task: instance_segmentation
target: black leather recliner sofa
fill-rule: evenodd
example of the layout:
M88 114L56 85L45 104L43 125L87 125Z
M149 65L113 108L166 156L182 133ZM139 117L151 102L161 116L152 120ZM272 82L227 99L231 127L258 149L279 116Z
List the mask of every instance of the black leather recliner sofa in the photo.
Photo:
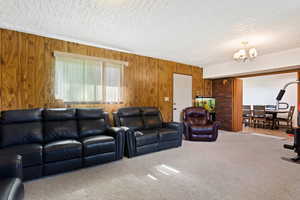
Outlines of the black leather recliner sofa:
M0 156L5 155L13 154L22 156L24 181L40 177L44 175L49 175L71 170L77 169L83 166L89 166L93 165L121 159L124 153L124 148L125 134L123 129L110 127L108 121L108 114L101 109L31 109L27 110L18 110L4 111L1 113L0 136Z
M22 200L24 197L24 186L22 182L22 163L21 156L19 155L14 155L10 156L1 156L0 159L0 199L3 200Z
M121 127L126 130L126 141L125 154L127 157L131 157L148 153L181 146L182 144L182 139L183 127L182 123L171 122L169 123L163 123L162 118L160 111L156 108L152 107L129 107L120 109L114 113L114 117L115 125Z

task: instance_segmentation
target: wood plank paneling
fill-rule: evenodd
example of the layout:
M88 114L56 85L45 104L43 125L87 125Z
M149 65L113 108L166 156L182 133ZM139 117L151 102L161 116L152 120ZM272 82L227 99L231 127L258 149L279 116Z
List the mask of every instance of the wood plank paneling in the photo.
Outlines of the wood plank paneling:
M212 80L204 80L204 95L207 97L211 97L212 95Z
M1 86L2 96L2 107L5 107L7 109L17 109L21 107L20 98L21 100L20 91L20 86L21 70L19 66L20 55L19 54L19 40L18 33L14 31L2 31L1 38L1 46L2 52L1 50L2 70L2 82Z
M125 106L155 106L159 107L165 120L172 121L173 89L173 73L193 75L193 98L197 95L204 96L210 96L211 86L210 82L203 80L203 73L201 68L174 62L110 50L83 45L75 43L28 34L2 29L0 29L0 56L1 66L0 87L1 91L0 110L20 109L40 107L101 107L110 112ZM59 51L79 54L120 60L129 62L128 66L124 68L124 104L115 104L67 105L55 99L54 82L55 76L53 51ZM169 98L168 102L165 97Z
M243 116L242 110L243 102L243 81L240 79L235 78L233 81L233 101L232 99L233 106L232 104L233 110L233 119L232 124L233 122L232 129L234 132L242 131L243 127L243 122L242 124Z
M35 96L34 91L35 93L35 89L34 78L35 80L34 68L32 68L36 65L31 64L33 59L29 56L30 54L29 47L31 47L29 39L30 36L27 34L19 34L19 44L20 58L19 62L21 63L20 68L21 71L20 76L21 81L19 86L21 91L21 99L22 103L21 103L24 107L25 108L29 108L35 104L35 100L34 98Z
M196 67L192 67L192 76L193 82L192 80L193 96L193 100L196 96L200 96L204 94L204 88L202 76L203 76L202 68Z
M192 75L192 66L182 64L178 63L176 63L176 73L180 74L191 75Z
M172 120L173 112L173 74L174 73L176 69L176 65L174 65L174 63L169 61L159 60L159 79L158 77L159 82L158 84L159 92L158 96L159 100L159 108L162 112L163 117L165 121L170 121ZM167 101L166 97L167 98L169 99Z

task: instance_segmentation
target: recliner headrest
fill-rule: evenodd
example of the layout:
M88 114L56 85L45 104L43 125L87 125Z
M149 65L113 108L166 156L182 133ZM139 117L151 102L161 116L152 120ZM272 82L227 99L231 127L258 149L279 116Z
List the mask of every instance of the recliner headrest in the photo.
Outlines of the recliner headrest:
M58 109L47 109L43 111L43 116L44 120L50 121L63 120L72 120L76 118L76 109L64 109L66 108L60 109L60 108Z
M141 115L141 111L140 108L136 107L128 107L126 108L122 108L118 110L117 114L121 117L130 117L139 116Z
M1 123L16 123L25 122L40 121L42 118L42 109L38 108L36 109L17 110L2 111L1 114Z
M95 119L104 118L104 113L103 109L93 108L79 108L81 109L77 109L77 118L80 119Z
M207 115L207 111L202 107L188 107L190 108L186 108L184 111L185 116L190 117L198 117L202 116Z
M149 116L158 115L160 112L157 108L153 107L142 107L141 110L144 116Z

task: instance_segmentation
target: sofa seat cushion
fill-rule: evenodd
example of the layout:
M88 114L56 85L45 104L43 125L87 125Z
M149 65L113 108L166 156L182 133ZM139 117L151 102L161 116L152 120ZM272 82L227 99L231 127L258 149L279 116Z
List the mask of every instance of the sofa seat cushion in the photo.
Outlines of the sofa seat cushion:
M213 132L213 127L212 125L208 125L202 126L193 125L189 127L191 128L190 129L193 133L194 134L212 134Z
M27 144L25 145L18 145L1 149L0 151L0 155L11 155L13 154L22 156L22 163L23 167L29 167L37 165L41 165L43 164L42 159L42 145L38 144Z
M166 128L162 128L160 129L159 130L159 135L160 141L167 141L179 139L179 136L177 130Z
M159 140L158 135L158 131L154 129L152 130L148 130L136 131L135 134L136 142L136 146L141 146L151 144L158 143Z
M1 179L0 184L0 199L3 200L22 200L24 197L24 186L21 179L19 178L4 178L6 179Z
M53 142L49 143L44 146L44 158L46 163L59 161L68 160L81 157L82 150L82 146L81 143L75 140L63 140L61 141Z
M116 146L114 138L109 136L101 135L99 136L93 136L85 138L82 139L83 149L84 156L89 156L111 152L115 152L116 148Z

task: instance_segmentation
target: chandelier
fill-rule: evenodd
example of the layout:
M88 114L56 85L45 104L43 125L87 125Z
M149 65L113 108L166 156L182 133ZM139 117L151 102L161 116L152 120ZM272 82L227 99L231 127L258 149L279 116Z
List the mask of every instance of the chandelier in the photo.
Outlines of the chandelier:
M257 50L253 47L248 47L248 42L242 42L242 45L245 47L241 49L234 53L233 58L235 60L238 62L247 62L248 60L252 60L256 58L258 55L258 54Z

